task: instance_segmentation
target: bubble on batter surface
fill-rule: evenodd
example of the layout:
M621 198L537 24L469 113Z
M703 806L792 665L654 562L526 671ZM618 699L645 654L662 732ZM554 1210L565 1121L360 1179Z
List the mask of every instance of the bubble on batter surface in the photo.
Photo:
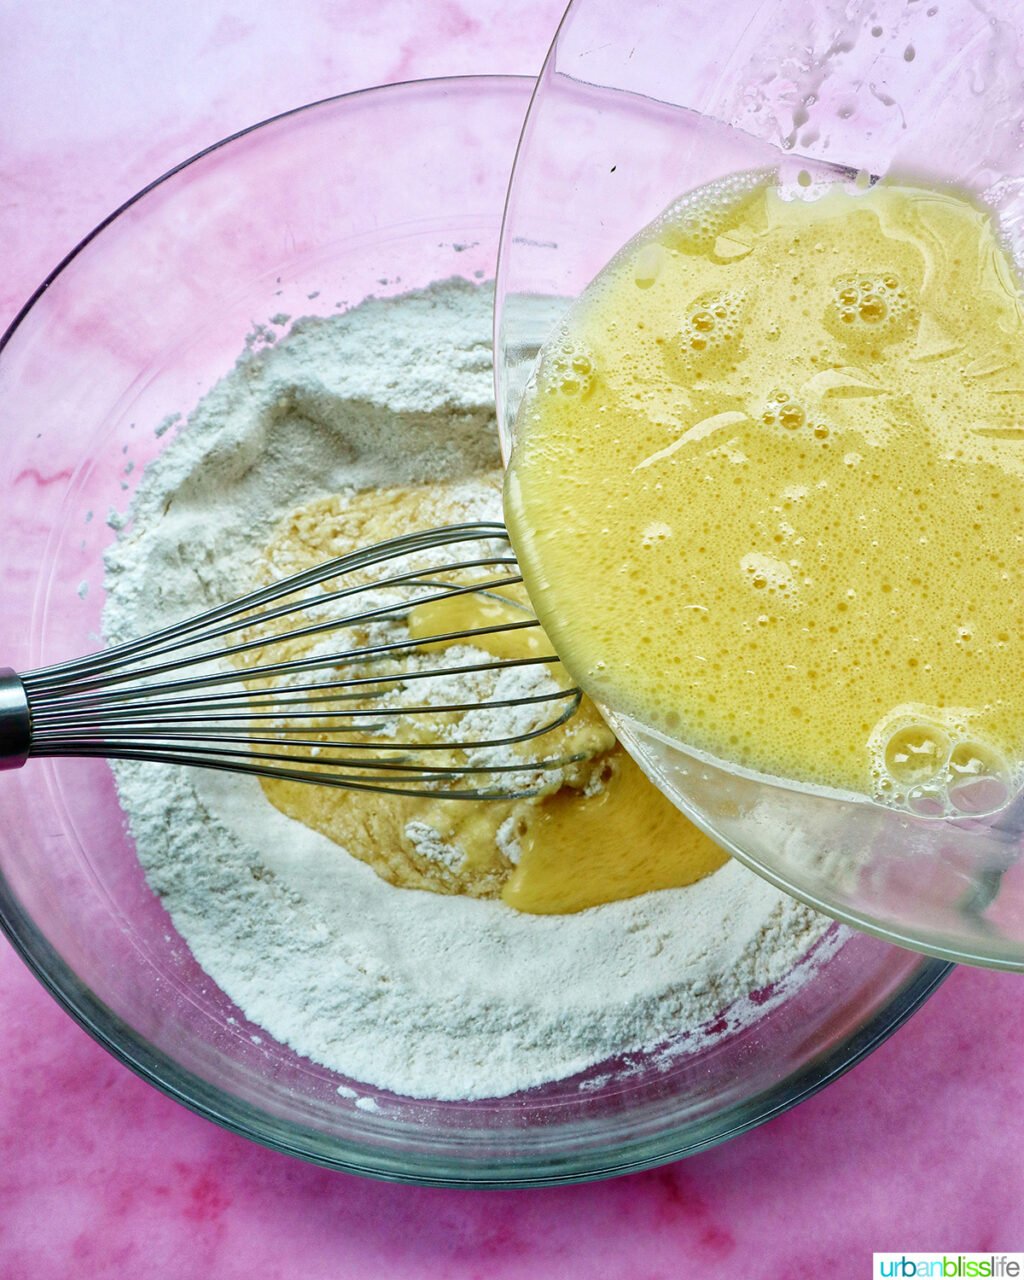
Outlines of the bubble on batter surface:
M895 341L907 333L914 311L907 291L896 272L882 271L838 276L834 282L825 313L825 326L839 338L854 345Z
M1014 782L1003 753L969 731L970 711L964 708L943 708L909 704L896 709L877 723L869 738L874 799L924 817L980 816L999 812L1008 802Z
M831 433L829 424L815 407L807 404L787 388L778 387L772 389L764 400L757 417L766 427L777 428L787 435L806 434L819 441L827 441Z
M796 592L797 586L795 573L791 565L778 558L761 552L751 551L743 556L740 561L740 568L749 586L755 591L765 593L766 597L778 596L784 599L791 598Z
M697 367L735 347L740 337L746 294L744 290L724 290L719 292L705 293L694 299L686 310L679 332L679 343L684 360L692 366Z
M669 207L653 227L657 237L666 248L690 254L704 254L727 258L744 256L750 237L738 232L742 223L751 224L750 229L756 231L764 221L764 204L770 170L735 175L710 184L684 197ZM744 253L732 247L734 243L744 247ZM724 246L717 243L724 235L726 239Z
M938 724L916 720L894 731L885 743L884 754L884 765L887 772L901 787L910 788L935 779L943 770L950 753L950 738Z
M641 532L641 548L650 549L659 546L672 537L673 531L672 526L662 521L652 521Z
M1010 771L1003 756L987 743L968 737L957 742L950 754L947 770L947 788L951 805L959 812L971 814L991 813L1003 808L1009 799L1011 783Z
M595 361L591 350L580 342L563 335L561 340L554 344L542 363L538 378L538 385L547 392L573 399L581 399L589 395L594 388L596 374Z

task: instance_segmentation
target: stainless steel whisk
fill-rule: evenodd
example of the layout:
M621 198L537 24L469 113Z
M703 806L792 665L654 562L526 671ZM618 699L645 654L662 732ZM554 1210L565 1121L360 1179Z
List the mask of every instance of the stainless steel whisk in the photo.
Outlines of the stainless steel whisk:
M539 793L545 773L580 759L554 743L544 752L545 736L571 719L581 703L580 689L550 681L538 692L474 701L434 702L418 693L421 681L522 667L552 667L559 661L546 642L538 655L445 663L439 656L453 645L479 646L491 635L541 627L531 609L506 593L523 581L503 524L482 521L417 532L358 550L286 578L172 626L79 659L22 673L0 668L0 770L20 767L32 756L89 756L183 764L358 790L457 799L509 799ZM515 619L413 639L366 637L374 623L407 620L416 606L473 595L508 606ZM527 722L505 737L487 737L486 723L466 738L445 736L466 726L481 706L518 708ZM439 727L424 741L388 737L406 716ZM322 638L344 631L363 633L363 642L323 652ZM317 643L315 651L274 661L273 652L298 641ZM259 650L256 666L244 663Z

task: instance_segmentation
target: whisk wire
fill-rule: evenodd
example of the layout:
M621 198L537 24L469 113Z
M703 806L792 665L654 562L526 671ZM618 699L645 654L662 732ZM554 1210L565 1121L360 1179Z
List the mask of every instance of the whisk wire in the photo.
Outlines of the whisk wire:
M364 570L391 559L457 542L490 539L508 542L507 530L501 524L479 523L448 526L441 529L404 535L327 561L255 590L246 595L140 637L79 658L24 673L21 678L27 683L44 677L50 687L78 673L93 673L114 668L143 654L158 651L162 641L169 640L173 649L224 635L215 625L241 615L248 615L265 604L310 589L329 579ZM418 575L414 571L373 582L375 588L400 583ZM337 593L339 599L367 589L365 581ZM513 556L499 557L499 563L517 564ZM480 563L494 563L494 556L480 562L470 562L474 568ZM208 634L192 635L208 627L215 627ZM294 612L293 605L283 611ZM461 566L449 566L453 571Z
M503 524L483 521L406 534L313 566L185 620L85 657L28 671L0 702L0 769L21 763L26 756L82 756L177 763L353 789L456 799L513 798L542 792L552 774L584 757L568 740L550 737L572 719L583 700L580 689L566 682L556 654L533 641L534 652L516 652L515 636L544 635L520 588L523 582ZM476 600L499 605L509 616L462 628L441 626L421 638L408 630L413 611L423 606L443 607ZM428 683L448 680L453 696L430 697ZM350 647L323 649L333 632L351 636ZM503 649L509 656L487 655L488 644L501 636Z

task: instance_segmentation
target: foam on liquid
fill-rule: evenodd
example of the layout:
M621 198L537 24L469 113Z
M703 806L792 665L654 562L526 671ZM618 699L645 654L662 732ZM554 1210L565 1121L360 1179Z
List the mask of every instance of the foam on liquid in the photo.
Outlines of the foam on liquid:
M1024 752L1024 299L990 214L954 190L880 184L859 194L836 185L818 200L788 199L760 174L707 187L671 209L621 252L591 286L547 349L520 414L519 434L506 483L506 514L532 599L563 661L592 696L723 760L803 783L856 792L924 814L993 811L1020 783Z

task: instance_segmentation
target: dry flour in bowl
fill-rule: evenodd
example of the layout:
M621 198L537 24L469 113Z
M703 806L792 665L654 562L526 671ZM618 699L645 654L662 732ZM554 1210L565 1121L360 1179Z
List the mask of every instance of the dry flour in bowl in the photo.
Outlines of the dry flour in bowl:
M758 1018L813 973L816 958L842 944L844 932L733 862L698 883L562 916L522 915L498 901L395 888L328 839L272 807L255 778L122 761L113 767L144 872L201 966L250 1019L293 1050L356 1081L418 1098L469 1099L507 1095L645 1050L692 1052ZM208 395L141 479L127 522L107 559L105 629L111 643L165 625L245 591L273 528L284 515L315 498L398 484L460 481L460 502L471 518L501 518L500 496L481 478L498 465L490 350L492 290L451 280L401 298L367 301L344 316L299 320L277 344L250 350ZM429 851L433 833L424 829L416 838Z

